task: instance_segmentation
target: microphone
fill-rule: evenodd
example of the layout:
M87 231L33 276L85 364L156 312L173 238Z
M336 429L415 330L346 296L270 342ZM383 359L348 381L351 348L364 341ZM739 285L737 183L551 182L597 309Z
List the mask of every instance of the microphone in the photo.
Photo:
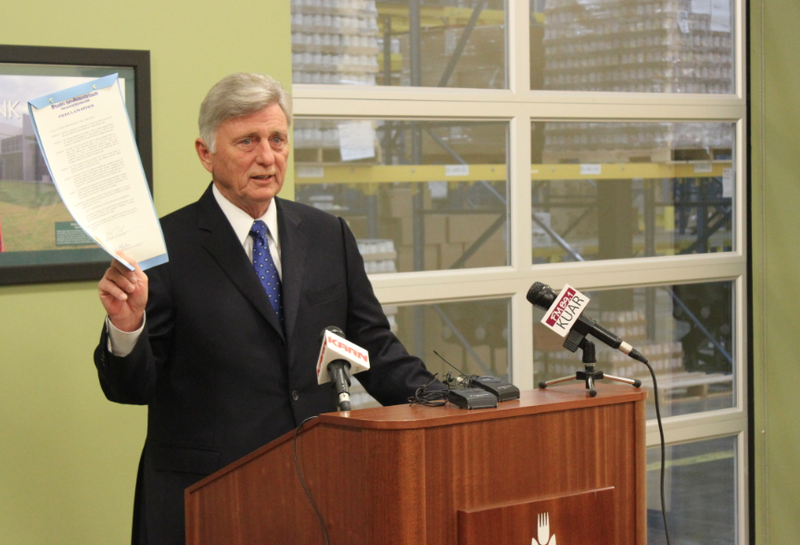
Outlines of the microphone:
M563 346L574 353L579 347L580 342L588 333L612 348L617 349L632 358L643 363L647 363L646 358L629 344L613 333L600 325L593 319L582 316L583 305L569 305L569 302L565 302L563 297L556 300L557 295L550 286L536 281L527 292L527 300L536 307L550 313L555 310L562 310L562 316L570 311L578 317L571 316L569 321L573 322L566 340ZM569 288L573 293L576 291Z
M328 326L321 333L321 347L316 369L318 384L322 385L330 381L337 394L337 411L351 411L349 388L351 375L370 369L368 352L362 348L346 340L341 329L335 326Z

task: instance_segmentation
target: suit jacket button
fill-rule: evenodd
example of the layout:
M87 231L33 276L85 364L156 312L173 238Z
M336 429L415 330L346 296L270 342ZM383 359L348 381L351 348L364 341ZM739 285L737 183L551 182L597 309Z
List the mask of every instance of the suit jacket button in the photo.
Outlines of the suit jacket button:
M297 390L293 390L291 393L291 396L294 402L298 401L299 397L299 394Z

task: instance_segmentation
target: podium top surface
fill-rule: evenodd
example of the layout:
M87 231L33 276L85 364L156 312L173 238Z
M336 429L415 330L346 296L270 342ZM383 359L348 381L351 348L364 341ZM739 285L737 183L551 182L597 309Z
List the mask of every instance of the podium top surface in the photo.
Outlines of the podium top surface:
M308 425L327 423L331 425L369 429L407 429L443 426L452 424L567 410L643 400L648 396L646 390L629 386L605 384L596 384L598 395L592 398L581 381L565 386L558 386L545 389L522 391L520 399L499 403L497 408L468 410L459 408L451 404L440 407L430 407L414 404L410 404L363 409L346 412L322 414Z
M647 396L647 390L622 385L597 383L597 397L591 397L583 382L577 382L544 389L522 391L520 399L499 403L497 408L468 410L459 408L451 404L439 407L430 407L409 404L371 408L337 413L324 413L306 423L302 428L289 432L200 481L187 489L187 498L210 484L269 453L278 451L298 436L310 433L321 428L346 428L364 431L384 431L404 433L408 431L427 429L552 413L631 403L644 402Z

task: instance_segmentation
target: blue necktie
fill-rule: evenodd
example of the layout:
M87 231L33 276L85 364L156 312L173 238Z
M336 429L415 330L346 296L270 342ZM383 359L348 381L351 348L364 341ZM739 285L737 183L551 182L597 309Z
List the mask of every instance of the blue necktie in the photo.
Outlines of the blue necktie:
M254 222L249 235L254 238L253 251L253 266L275 312L282 327L284 324L283 311L281 299L281 285L279 275L269 249L267 238L268 228L264 221L259 220Z

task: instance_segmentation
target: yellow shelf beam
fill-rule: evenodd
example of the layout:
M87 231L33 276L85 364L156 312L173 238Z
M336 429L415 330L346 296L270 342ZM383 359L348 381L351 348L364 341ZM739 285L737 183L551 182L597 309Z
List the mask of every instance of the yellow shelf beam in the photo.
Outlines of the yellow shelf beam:
M460 182L485 181L503 181L507 179L506 164L480 164L468 165L468 172L458 175L447 173L453 166L433 165L312 165L297 163L295 172L297 184L315 184L421 182L439 181ZM629 163L588 165L572 164L531 164L531 181L591 180L689 178L722 177L725 169L731 168L731 162L714 162L710 163Z

